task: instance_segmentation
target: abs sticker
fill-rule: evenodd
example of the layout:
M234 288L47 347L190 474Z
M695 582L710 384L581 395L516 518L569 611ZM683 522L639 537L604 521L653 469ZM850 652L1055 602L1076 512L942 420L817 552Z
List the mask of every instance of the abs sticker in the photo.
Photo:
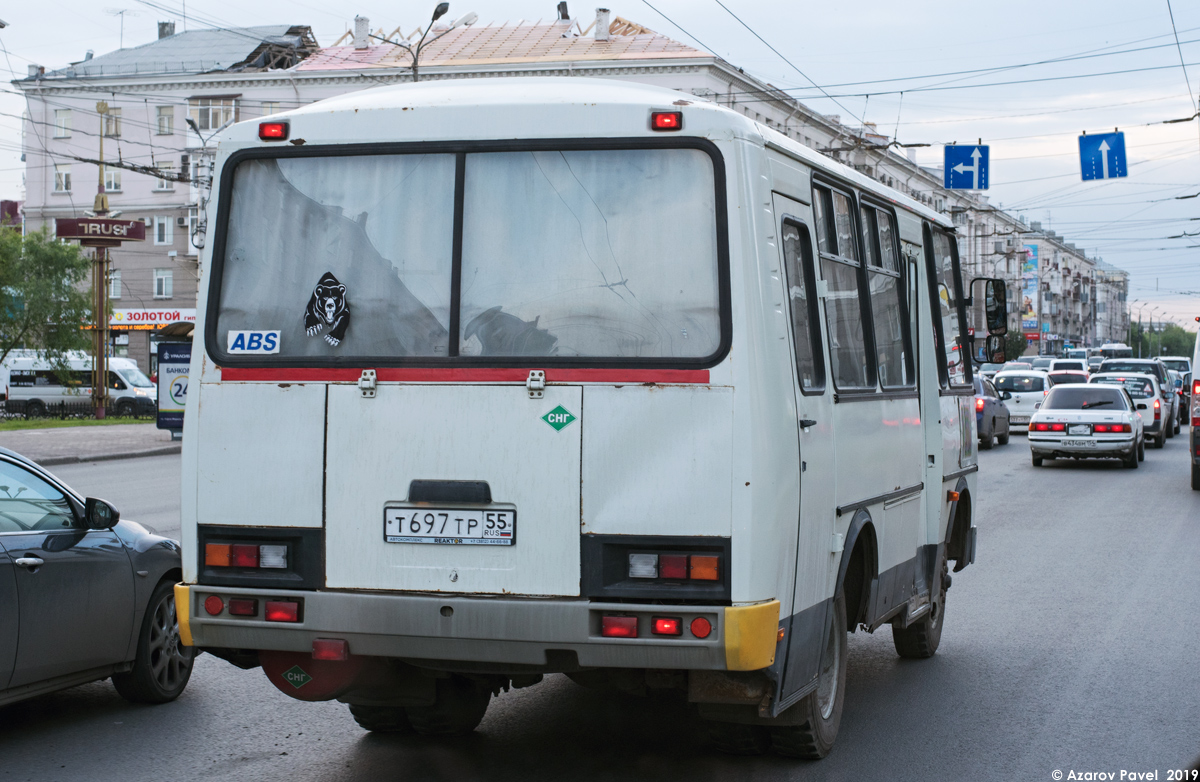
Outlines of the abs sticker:
M280 331L228 331L228 343L227 352L231 354L275 354L279 353Z

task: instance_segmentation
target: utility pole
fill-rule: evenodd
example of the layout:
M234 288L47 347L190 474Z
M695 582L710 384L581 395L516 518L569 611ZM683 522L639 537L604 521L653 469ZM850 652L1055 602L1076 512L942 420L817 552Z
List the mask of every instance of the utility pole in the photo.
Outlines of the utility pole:
M99 246L95 248L95 264L93 270L93 280L95 295L94 358L93 363L92 391L95 419L105 419L108 397L107 355L109 342L108 329L108 266L107 247ZM99 136L99 182L93 210L96 217L105 218L110 211L105 190L105 173L103 143L109 106L104 100L95 105L101 121L101 132Z

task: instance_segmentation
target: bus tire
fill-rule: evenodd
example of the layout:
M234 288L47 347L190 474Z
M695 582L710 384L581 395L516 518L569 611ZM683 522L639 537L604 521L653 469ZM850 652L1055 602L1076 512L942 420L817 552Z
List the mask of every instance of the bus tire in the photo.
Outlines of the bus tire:
M407 716L416 732L424 736L443 735L463 735L471 733L481 722L486 712L491 696L491 691L472 680L461 676L454 675L436 681L436 702L431 706L405 707Z
M713 722L708 724L708 740L716 750L726 754L747 756L765 754L772 745L772 736L769 728L759 725Z
M846 606L843 590L839 587L831 608L827 629L828 639L820 663L817 689L793 708L802 710L803 721L797 725L771 727L770 732L773 751L788 758L822 759L831 751L839 730L843 710L848 662L848 644Z
M414 729L404 708L397 706L370 706L350 704L349 709L356 722L361 728L372 732L413 733Z
M939 575L940 582L937 597L933 602L928 613L920 620L902 629L893 626L893 640L896 651L902 658L913 659L927 659L935 654L940 644L949 576L947 562L944 556Z
M36 400L30 400L25 407L25 416L28 418L40 418L46 416L46 408L43 402Z

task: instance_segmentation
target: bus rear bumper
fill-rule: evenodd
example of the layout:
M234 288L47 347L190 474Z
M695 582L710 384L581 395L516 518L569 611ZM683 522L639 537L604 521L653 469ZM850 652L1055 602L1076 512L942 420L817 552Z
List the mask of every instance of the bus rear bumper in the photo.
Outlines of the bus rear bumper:
M643 668L685 670L757 670L773 664L779 635L779 601L768 601L746 606L675 606L593 602L576 598L512 598L318 591L288 591L181 585L176 588L177 611L186 639L199 648L312 652L315 639L345 639L352 655L403 659L420 665L419 660L484 665L498 671L507 664L519 669L571 670L577 668ZM637 637L617 638L601 636L601 619L608 614L637 618ZM267 601L294 601L300 604L297 622L275 622L264 619ZM679 618L680 636L652 635L655 617ZM255 616L232 616L228 609L230 598L257 599ZM699 637L690 629L696 619L704 619L711 629L707 637ZM205 607L206 599L218 596L225 606L213 616Z

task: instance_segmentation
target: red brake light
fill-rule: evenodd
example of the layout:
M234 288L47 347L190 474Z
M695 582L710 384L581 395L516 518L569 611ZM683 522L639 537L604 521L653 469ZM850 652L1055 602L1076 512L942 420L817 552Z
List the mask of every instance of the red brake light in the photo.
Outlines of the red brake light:
M265 617L267 621L280 622L299 622L298 615L299 603L292 601L267 601L265 608Z
M623 616L602 616L601 635L605 637L635 638L638 636L637 617Z
M314 639L312 646L312 656L314 660L339 661L349 660L350 655L347 641L342 639Z
M652 621L652 633L656 635L661 635L680 636L682 633L682 619L675 617L654 617Z
M683 119L682 112L652 112L651 119L651 126L653 130L660 131L669 131L680 130L683 125Z
M1065 424L1059 423L1054 423L1050 425L1050 431L1065 431Z
M287 122L280 122L264 122L259 124L259 136L260 140L269 141L279 141L288 139L289 130L289 126Z
M687 578L687 565L688 559L686 555L661 555L659 559L660 577L668 579L677 579L682 580Z
M976 402L976 410L980 412L984 411L985 401L982 397L977 397Z
M1094 433L1107 433L1111 430L1108 425L1097 424L1093 428Z
M215 595L211 595L204 600L204 608L208 614L215 616L221 613L224 608L224 603L221 597Z
M230 565L237 567L257 568L259 564L259 546L255 545L241 544L234 544L230 546Z
M1038 423L1034 425L1034 431L1049 431L1049 425L1044 423Z
M1194 382L1192 390L1193 395L1200 396L1200 380Z
M710 622L705 617L696 617L690 624L690 630L693 636L703 639L708 637L711 633L712 627Z

